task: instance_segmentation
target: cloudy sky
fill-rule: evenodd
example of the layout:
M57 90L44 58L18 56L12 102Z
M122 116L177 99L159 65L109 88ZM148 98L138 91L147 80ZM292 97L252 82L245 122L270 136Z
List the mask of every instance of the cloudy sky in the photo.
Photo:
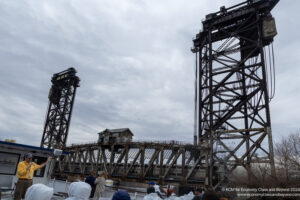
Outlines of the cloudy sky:
M98 132L106 128L117 128L126 127L130 128L138 140L177 140L191 142L193 137L194 57L190 50L193 38L201 27L201 21L208 13L217 11L224 3L228 6L241 2L237 0L162 0L91 0L87 1L77 0L28 0L24 1L0 0L0 139L15 139L20 143L36 145L40 144L48 101L48 95L52 75L70 67L75 67L81 80L76 97L68 140L68 144L96 141ZM300 1L281 1L273 11L276 20L278 33L274 43L276 59L276 94L271 103L271 111L274 141L278 142L282 136L299 129L300 109L297 104L300 98L300 82L298 78L300 74L300 40L298 39L300 31L299 14Z

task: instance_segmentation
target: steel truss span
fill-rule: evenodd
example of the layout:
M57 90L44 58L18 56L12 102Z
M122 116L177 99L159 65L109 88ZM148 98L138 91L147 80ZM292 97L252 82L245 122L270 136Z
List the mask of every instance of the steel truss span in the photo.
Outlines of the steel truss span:
M157 180L160 184L171 183L197 184L204 185L208 167L207 156L208 148L203 146L185 145L179 144L174 142L164 143L138 142L129 142L125 143L103 144L100 143L77 145L70 146L65 149L69 154L60 158L56 163L54 174L55 178L65 178L70 175L79 174L88 174L90 170L97 171L104 170L110 178L117 178L129 181L137 181L141 182L149 180Z
M79 83L80 79L76 75L76 71L73 67L59 73L54 74L51 81L52 85L48 96L49 100L48 111L46 117L43 134L40 146L46 148L60 148L58 149L65 148L67 139L70 122L76 92L76 88L79 87Z
M250 167L255 163L268 163L271 169L272 174L275 178L274 159L269 102L274 93L274 64L272 44L273 38L276 34L275 22L270 13L279 0L262 0L260 1L248 1L229 8L221 7L220 12L209 14L203 22L203 29L194 40L194 46L192 50L196 56L196 116L195 144L208 143L210 148L209 159L210 165L218 168L218 173L214 173L211 167L209 171L209 185L216 186L227 181L231 172L239 167L243 167L248 173L248 178L256 178Z

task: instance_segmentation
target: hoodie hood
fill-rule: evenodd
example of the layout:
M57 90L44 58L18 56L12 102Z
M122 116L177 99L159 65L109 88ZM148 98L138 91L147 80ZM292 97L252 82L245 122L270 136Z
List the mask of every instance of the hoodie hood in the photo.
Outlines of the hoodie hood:
M33 185L27 189L27 191L25 197L26 200L50 200L53 194L53 188L51 188L43 184L35 184Z
M69 197L71 197L75 200L76 199L80 199L84 200L89 198L91 191L91 186L88 184L84 182L72 182L69 188L69 193L68 191ZM72 199L71 198L67 198L70 199Z

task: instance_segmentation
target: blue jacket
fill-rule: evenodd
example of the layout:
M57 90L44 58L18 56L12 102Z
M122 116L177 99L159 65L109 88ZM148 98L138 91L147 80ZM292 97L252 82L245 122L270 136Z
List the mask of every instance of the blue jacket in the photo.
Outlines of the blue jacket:
M88 176L87 178L86 176L85 182L89 184L92 188L95 187L94 181L95 183L96 178L92 176Z

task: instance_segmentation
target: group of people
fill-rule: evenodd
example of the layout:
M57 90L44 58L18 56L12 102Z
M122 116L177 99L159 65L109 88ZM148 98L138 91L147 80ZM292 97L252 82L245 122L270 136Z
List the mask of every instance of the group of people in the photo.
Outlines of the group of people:
M96 178L94 171L90 171L89 175L90 176L86 177L85 182L88 183L91 187L91 191L90 198L92 198L99 199L99 198L104 196L105 187L106 175L104 171L101 171L99 175Z
M165 193L158 185L156 185L152 180L150 183L149 181L149 186L147 189L147 194L144 198L144 200L157 200L164 199L163 196L166 195L166 196L165 200L177 200L182 199L176 196L174 188L168 187L168 188ZM184 195L183 194L184 198L183 199L190 200L226 200L228 199L224 197L216 192L212 190L207 190L205 191L201 188L196 188L188 193Z
M53 195L53 188L47 186L43 184L34 184L27 189L25 196L25 200L48 200L52 199ZM67 200L88 200L91 194L92 189L90 185L84 182L74 182L70 184L70 185L68 193L68 198L64 199ZM131 200L129 194L125 191L120 190L116 192L115 192L112 198L112 200ZM97 192L97 188L96 187L96 191L95 194ZM99 199L97 196L97 200Z
M65 200L88 200L92 192L92 187L88 183L84 182L74 182L70 184L68 194L68 198ZM25 197L26 200L50 200L53 196L53 190L54 189L42 184L34 184L27 189ZM190 193L183 196L186 196L182 199L191 200L222 200L215 192L208 190L204 192L199 188L194 191L194 194ZM147 190L147 194L143 200L159 200L163 199L162 195L159 190L155 189L156 185L151 183ZM113 194L112 200L131 200L129 193L123 190L119 190ZM180 200L183 198L178 198L175 194L173 188L168 188L167 193L167 200ZM100 198L94 195L94 199L98 200ZM96 187L95 194L97 193L97 185ZM97 181L97 177L95 181Z
M14 200L20 200L25 198L26 200L33 199L31 200L39 199L40 194L47 199L47 196L53 196L53 189L46 186L42 184L38 184L32 185L33 181L34 172L46 166L50 162L52 158L48 157L47 161L39 165L32 161L33 157L32 153L27 153L24 157L24 161L18 162L17 173L18 179L15 190L14 195ZM97 178L94 176L94 172L90 172L90 175L86 178L85 183L78 182L71 185L69 191L69 196L78 196L89 193L88 194L87 198L93 198L98 199L104 196L106 174L102 171ZM77 195L77 191L80 191Z
M50 200L53 195L53 190L54 189L42 184L36 184L32 185L32 179L35 171L45 166L51 161L51 157L48 157L47 161L39 165L31 161L33 157L31 153L27 153L24 158L24 160L18 164L17 174L18 178L14 195L14 200L20 200L25 198L27 200ZM86 200L90 198L97 200L102 197L104 197L106 177L105 171L100 172L97 178L92 170L86 178L85 177L85 182L74 182L70 184L68 195L69 197L65 200ZM152 181L150 181L147 190L147 194L144 198L144 200L158 200L162 199L166 195L168 200L176 200L177 198L173 189L169 187L166 192ZM208 190L204 192L199 188L192 193L187 194L185 199L194 200L221 200L221 198L213 191ZM127 191L120 190L115 192L111 200L130 200L130 196Z
M43 184L36 184L32 185L33 181L34 172L46 166L50 162L52 158L48 157L47 161L39 165L32 161L33 157L32 153L27 153L24 157L24 161L18 162L17 173L18 181L17 181L15 190L14 195L14 200L20 200L25 198L27 200L50 200L53 196L53 189ZM70 184L67 200L86 200L90 198L98 199L104 196L106 176L105 172L103 171L96 177L93 175L95 174L92 170L87 178L86 176L85 182L74 182ZM113 195L112 200L130 200L129 194L125 191L119 190Z

